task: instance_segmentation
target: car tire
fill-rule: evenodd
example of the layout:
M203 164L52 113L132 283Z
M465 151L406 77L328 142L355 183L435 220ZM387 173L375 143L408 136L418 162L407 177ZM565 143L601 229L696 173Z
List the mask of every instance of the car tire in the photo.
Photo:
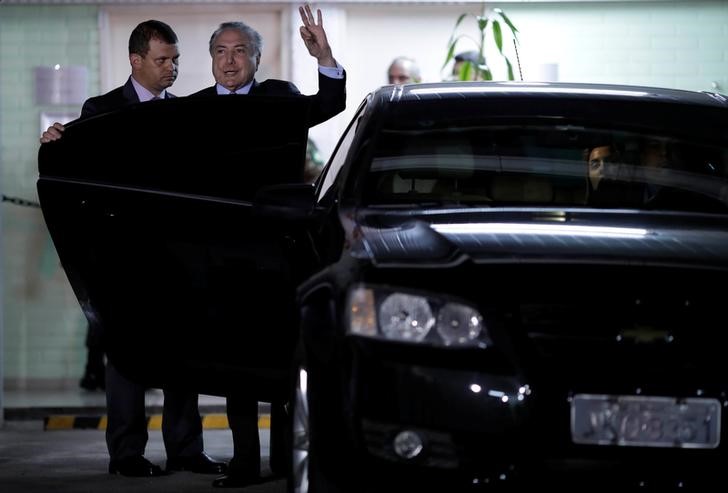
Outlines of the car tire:
M291 441L292 447L291 473L289 483L289 493L312 493L309 483L310 432L307 387L307 371L303 365L296 365L293 389L293 395L291 401Z
M289 476L288 493L343 493L343 490L329 480L317 464L319 458L315 452L316 441L311 432L311 426L308 389L309 381L308 371L304 364L298 364L296 368L295 382L291 402L291 472Z

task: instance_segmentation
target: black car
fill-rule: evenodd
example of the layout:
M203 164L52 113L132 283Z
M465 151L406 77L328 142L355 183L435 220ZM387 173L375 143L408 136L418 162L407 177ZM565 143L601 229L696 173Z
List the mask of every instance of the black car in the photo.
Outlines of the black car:
M663 490L727 486L721 469L728 457L721 413L728 403L728 372L725 287L728 280L728 100L719 94L626 86L479 82L385 86L363 101L315 186L301 183L306 134L301 123L307 107L297 99L275 101L241 98L234 108L182 99L138 106L71 125L60 142L41 147L39 193L46 220L71 283L88 316L99 318L113 343L110 356L128 375L153 385L187 384L207 393L256 392L260 400L291 400L293 443L291 488L297 491L468 491L542 486ZM267 114L255 124L236 125L240 114ZM157 129L154 139L125 128Z

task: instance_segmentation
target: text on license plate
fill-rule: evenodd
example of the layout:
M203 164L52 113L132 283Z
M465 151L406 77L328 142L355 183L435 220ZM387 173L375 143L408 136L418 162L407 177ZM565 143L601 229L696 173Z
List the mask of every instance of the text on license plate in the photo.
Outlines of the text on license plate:
M720 442L721 422L721 405L717 399L707 398L688 398L680 399L669 397L614 395L576 394L571 401L571 430L572 440L579 444L661 447L706 448L716 448Z

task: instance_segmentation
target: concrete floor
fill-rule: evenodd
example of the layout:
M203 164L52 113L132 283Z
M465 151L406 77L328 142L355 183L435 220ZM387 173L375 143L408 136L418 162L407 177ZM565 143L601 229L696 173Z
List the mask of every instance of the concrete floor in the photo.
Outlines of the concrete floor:
M76 429L44 430L43 417L52 414L90 415L104 411L104 394L100 392L86 392L75 389L49 391L6 391L4 395L5 420L0 432L0 493L122 493L172 492L176 493L236 491L244 490L221 490L210 486L216 476L179 472L160 478L129 478L107 474L108 457L103 430ZM203 434L206 452L216 459L227 460L232 456L232 440L230 429L205 429ZM151 429L145 457L164 468L165 455L160 431ZM282 493L287 489L284 479L244 488L245 493ZM224 411L224 399L210 396L200 396L200 414ZM261 429L261 450L264 474L270 473L267 466L269 429ZM147 393L148 414L155 414L161 406L161 392L151 391ZM266 412L265 407L261 405L261 412Z
M185 472L177 472L167 476L155 478L130 478L108 475L108 459L103 430L72 430L44 431L41 421L8 421L0 431L0 492L5 493L123 493L173 492L178 493L231 491L214 488L210 485L216 475L202 475ZM204 430L205 449L210 455L219 459L230 459L232 452L232 442L229 430ZM145 456L150 460L164 467L165 456L160 431L151 431ZM284 479L244 488L245 493L283 493L287 489ZM265 429L261 434L261 443L264 465L264 473L267 473L267 455L268 433Z

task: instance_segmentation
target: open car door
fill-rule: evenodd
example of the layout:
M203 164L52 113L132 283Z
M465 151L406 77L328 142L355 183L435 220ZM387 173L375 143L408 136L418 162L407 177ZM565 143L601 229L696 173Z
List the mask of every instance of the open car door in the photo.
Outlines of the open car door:
M69 124L61 140L40 146L38 191L44 217L68 278L87 317L102 324L108 357L127 377L153 387L184 385L201 393L226 394L234 389L257 394L260 401L287 396L288 366L295 343L294 288L297 276L292 269L297 257L294 224L259 218L253 213L252 200L260 186L303 181L309 102L305 97L233 97L185 98L144 103Z

